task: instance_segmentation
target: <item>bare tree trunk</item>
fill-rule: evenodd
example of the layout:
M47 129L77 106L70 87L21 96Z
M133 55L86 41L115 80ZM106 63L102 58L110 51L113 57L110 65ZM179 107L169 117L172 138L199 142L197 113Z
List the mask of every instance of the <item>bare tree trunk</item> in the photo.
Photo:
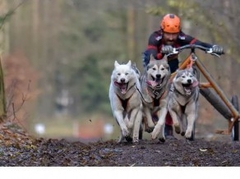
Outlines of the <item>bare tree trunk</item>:
M6 103L5 90L4 79L2 66L1 62L2 58L0 58L0 122L2 122L6 117L7 112L6 109Z
M1 57L4 52L5 54L7 49L8 51L8 47L6 50L6 44L8 44L8 38L7 40L8 34L7 36L8 29L6 28L7 23L5 22L0 22L5 24L1 24L0 35L0 122L2 122L6 117L6 103L5 90L4 79L2 65L2 57ZM0 0L0 14L1 18L3 15L4 17L7 12L7 2L6 4L5 0ZM4 32L3 30L4 27Z
M32 62L33 61L35 65L37 65L39 60L39 42L40 22L39 15L40 17L39 6L39 0L36 0L32 1L32 13L31 11L32 17L32 42L33 46L31 54L32 58Z
M135 50L136 52L135 36L135 11L133 5L130 3L127 10L127 37L128 37L127 41L128 45L128 55L129 59L133 61L134 59L135 61L135 55L136 57Z

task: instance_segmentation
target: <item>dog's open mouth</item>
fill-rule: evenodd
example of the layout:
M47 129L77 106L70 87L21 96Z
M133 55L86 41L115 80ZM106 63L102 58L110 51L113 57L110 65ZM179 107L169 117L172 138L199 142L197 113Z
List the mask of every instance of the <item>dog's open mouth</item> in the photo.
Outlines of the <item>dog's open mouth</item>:
M156 78L152 76L152 79L154 80L148 80L147 83L149 85L154 88L154 87L159 86L161 86L163 82L165 77L161 78Z
M182 85L187 95L191 95L192 89L198 85L198 81L194 81L193 83L183 84Z
M183 87L186 94L189 95L191 94L192 88L192 84L191 83L189 84L182 84Z
M114 83L117 87L118 85L118 87L120 90L122 94L126 94L128 85L128 83L119 83L115 81Z

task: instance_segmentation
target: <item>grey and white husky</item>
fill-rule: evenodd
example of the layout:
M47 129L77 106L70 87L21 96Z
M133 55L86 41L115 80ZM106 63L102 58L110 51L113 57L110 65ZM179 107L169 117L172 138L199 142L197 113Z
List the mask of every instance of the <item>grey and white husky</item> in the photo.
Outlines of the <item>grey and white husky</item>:
M109 88L109 95L110 103L113 115L121 129L121 134L118 142L123 141L124 137L127 141L131 141L135 143L139 142L139 134L140 128L142 121L142 102L140 92L139 93L140 88L139 75L139 71L136 67L132 65L131 60L126 64L120 64L115 60L114 66L114 70L112 71L110 87Z
M196 71L194 71L192 67L187 69L181 70L177 70L176 75L173 79L170 90L169 94L168 109L173 121L173 125L176 133L183 135L188 139L190 139L191 138L194 127L195 120L197 119L198 113L198 108L199 88L198 81L196 75L195 76ZM186 132L185 132L183 123L184 117L186 117L187 123L187 127Z
M164 129L165 125L165 119L167 112L168 90L169 79L171 74L169 66L166 58L160 60L156 60L151 54L149 64L146 66L144 74L140 78L143 103L143 117L145 125L145 131L151 132L152 139L156 139L159 135L159 140L165 141Z

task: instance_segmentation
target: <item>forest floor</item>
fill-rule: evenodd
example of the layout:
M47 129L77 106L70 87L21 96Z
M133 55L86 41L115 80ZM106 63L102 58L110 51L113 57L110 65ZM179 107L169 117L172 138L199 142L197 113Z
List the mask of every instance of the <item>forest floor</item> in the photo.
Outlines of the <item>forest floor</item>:
M141 140L139 144L125 143L118 144L115 140L93 142L91 143L86 143L76 140L72 141L64 139L36 138L31 136L18 126L10 124L2 124L0 127L0 166L240 166L240 142L234 142L230 140L220 140L208 141L204 139L195 139L194 141L178 140L174 138L167 138L165 143L161 143L157 140Z

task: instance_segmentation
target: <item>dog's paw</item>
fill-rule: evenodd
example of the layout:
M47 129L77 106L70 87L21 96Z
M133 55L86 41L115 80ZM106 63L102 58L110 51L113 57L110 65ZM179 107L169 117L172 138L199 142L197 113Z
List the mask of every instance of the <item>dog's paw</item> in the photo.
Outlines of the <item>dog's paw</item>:
M192 135L192 132L190 131L186 131L185 136L186 139L190 139Z
M160 142L164 143L165 142L165 138L164 137L160 137L159 140Z
M159 132L158 131L154 129L152 133L151 134L152 139L156 139L159 134Z
M139 139L136 137L134 137L132 141L134 145L135 144L138 144L139 143Z
M177 134L180 134L181 130L179 125L174 125L174 129Z
M145 132L151 133L154 129L154 127L146 127L145 130Z
M132 142L133 141L132 137L128 136L125 137L125 138L127 142Z
M117 142L117 143L121 143L123 140L123 136L121 134Z

